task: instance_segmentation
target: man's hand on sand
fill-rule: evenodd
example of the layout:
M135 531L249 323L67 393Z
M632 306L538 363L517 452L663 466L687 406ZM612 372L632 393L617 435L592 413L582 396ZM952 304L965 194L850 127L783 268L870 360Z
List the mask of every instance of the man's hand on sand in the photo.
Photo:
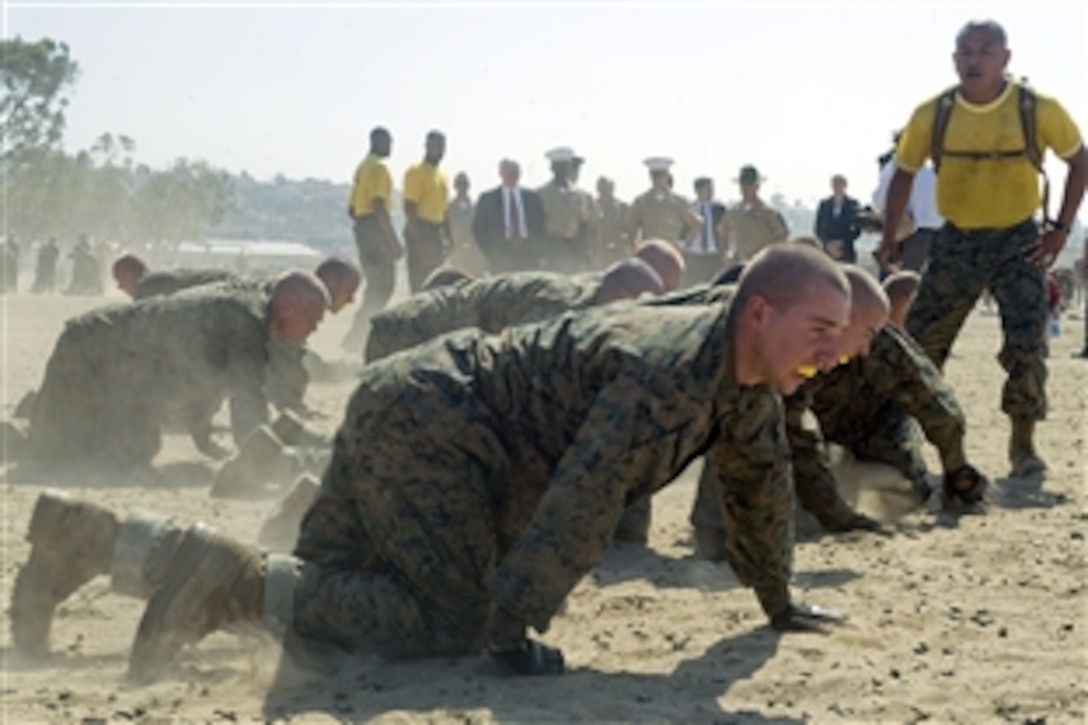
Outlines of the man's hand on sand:
M771 618L771 626L779 632L810 632L828 634L831 627L841 625L846 621L847 617L843 614L814 605L800 605L791 603L783 610Z

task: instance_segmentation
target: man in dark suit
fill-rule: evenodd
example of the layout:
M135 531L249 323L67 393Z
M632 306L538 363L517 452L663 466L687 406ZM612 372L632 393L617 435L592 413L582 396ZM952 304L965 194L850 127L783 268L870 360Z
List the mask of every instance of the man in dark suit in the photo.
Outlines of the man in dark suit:
M829 255L841 262L856 263L855 241L861 232L858 217L859 206L857 200L846 195L847 182L844 176L837 174L831 180L833 195L820 202L815 227L815 233Z
M696 236L688 244L684 253L686 264L686 273L685 286L707 283L724 266L724 241L717 238L716 230L725 212L725 206L714 199L714 187L712 178L700 177L695 180L694 185L696 200L692 205L693 211L704 220L702 228ZM683 239L690 239L689 231L685 229Z
M539 266L540 252L539 246L544 230L544 211L539 195L533 191L519 186L520 166L510 159L502 159L499 168L502 185L479 195L473 220L473 234L481 251L487 259L490 272L497 274L534 269Z

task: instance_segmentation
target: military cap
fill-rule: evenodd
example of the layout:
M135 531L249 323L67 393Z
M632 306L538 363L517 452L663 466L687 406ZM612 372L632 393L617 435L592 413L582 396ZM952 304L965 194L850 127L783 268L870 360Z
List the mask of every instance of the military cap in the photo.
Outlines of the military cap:
M573 149L569 147L557 147L548 151L545 155L548 160L554 163L566 162L569 163L573 162L575 158L575 153Z
M651 172L667 172L674 162L671 158L665 157L649 157L644 160L644 164L648 167Z

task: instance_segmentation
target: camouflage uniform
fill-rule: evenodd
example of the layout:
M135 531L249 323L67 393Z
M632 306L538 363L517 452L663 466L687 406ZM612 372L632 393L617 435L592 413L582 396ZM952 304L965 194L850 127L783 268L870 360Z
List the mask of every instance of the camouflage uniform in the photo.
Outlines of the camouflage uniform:
M232 430L239 443L251 429L267 421L267 407L263 391L269 338L263 307L236 294L182 295L96 310L68 322L53 351L31 415L29 441L33 457L45 462L95 462L118 467L151 463L161 444L161 423L171 408L182 408L195 438L210 431L192 430L211 420L206 409L229 394Z
M153 272L146 275L139 281L133 298L138 300L161 296L168 296L183 290L210 284L227 282L236 283L241 282L241 278L227 270L209 269L178 269L174 270Z
M537 190L542 203L545 219L545 236L542 257L546 267L555 271L568 273L584 271L590 267L591 248L588 233L597 215L593 198L584 191L571 187L558 186L553 180Z
M928 489L925 464L912 417L939 452L945 470L952 471L967 463L963 446L965 418L954 394L921 349L904 333L888 325L874 339L869 356L854 359L812 380L785 401L786 425L793 466L796 495L800 505L829 529L834 531L856 514L839 494L820 439L842 445L859 460L885 463L899 470L919 488ZM692 512L692 524L715 529L720 521L712 495L701 489ZM820 433L805 429L802 416L811 409L820 425ZM712 490L713 478L704 475L699 488Z
M762 249L772 243L786 241L789 235L789 230L781 214L776 210L757 199L749 205L742 201L728 208L722 218L717 229L717 237L722 245L731 246L733 258L739 261L749 261Z
M177 294L188 296L199 296L224 293L241 295L250 303L265 308L270 298L276 281L257 277L243 277L221 270L177 270L150 274L141 281L135 298L140 299ZM267 400L278 409L299 412L306 410L304 398L310 379L304 360L312 354L304 343L294 345L270 335L268 349L269 360L265 376L266 383L265 392ZM221 398L203 400L199 408L191 406L189 412L182 414L194 425L210 427L212 418L223 402ZM195 421L201 415L208 419L202 423Z
M373 318L365 353L367 363L420 344L440 335L466 327L477 328L489 333L497 333L510 326L544 320L572 310L588 307L594 300L602 278L601 274L564 275L540 272L524 272L467 282L417 295Z
M792 547L792 490L780 399L768 386L739 387L731 370L732 329L726 306L656 310L621 304L606 311L566 315L543 325L517 327L493 337L465 330L366 367L334 443L334 453L317 498L303 521L296 553L302 561L295 580L293 625L296 633L353 650L380 650L392 655L478 651L494 610L543 632L570 591L604 554L625 503L651 495L676 477L693 458L712 450L721 467L720 496L728 531L730 560L743 583L754 588L768 614L788 605Z
M984 290L989 289L998 303L1002 318L1003 344L998 359L1008 375L1002 394L1002 410L1014 418L1042 420L1047 412L1045 358L1047 354L1045 270L1025 260L1024 246L1038 239L1038 228L1031 219L1010 229L995 231L963 231L947 223L938 232L931 251L929 266L921 282L907 319L907 329L937 366L941 368L963 323Z
M613 199L607 202L596 200L598 215L596 227L597 233L597 244L594 256L594 266L598 269L602 269L629 256L633 250L633 245L626 231L626 218L629 207L626 203Z
M676 244L684 240L685 230L689 231L702 227L702 220L692 209L690 203L683 196L673 193L658 195L652 188L635 199L630 208L627 218L627 229L632 240L662 239Z

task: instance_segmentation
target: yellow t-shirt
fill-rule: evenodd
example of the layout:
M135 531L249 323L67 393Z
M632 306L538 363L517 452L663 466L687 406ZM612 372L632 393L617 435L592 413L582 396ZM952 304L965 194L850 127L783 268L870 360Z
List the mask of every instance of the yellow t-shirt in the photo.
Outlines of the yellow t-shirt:
M421 219L437 224L444 222L448 199L448 193L446 177L439 169L427 162L423 161L413 165L405 172L403 196L404 203L416 203L417 213Z
M373 213L372 204L374 199L379 198L383 200L387 209L390 207L392 186L390 173L382 160L372 153L367 155L357 168L355 175L350 204L353 215L357 217L367 216Z
M972 105L957 94L944 137L942 157L937 183L937 202L940 213L952 224L963 229L1004 229L1028 219L1041 205L1038 174L1027 155L979 159L951 156L948 152L971 152L1016 151L1024 149L1025 143L1020 118L1018 85L1010 80L999 97L987 105ZM1036 94L1036 143L1043 152L1048 148L1062 158L1069 158L1082 147L1080 132L1064 108L1054 98ZM930 155L933 129L939 95L925 102L916 109L900 139L895 157L896 164L905 171L916 172Z

